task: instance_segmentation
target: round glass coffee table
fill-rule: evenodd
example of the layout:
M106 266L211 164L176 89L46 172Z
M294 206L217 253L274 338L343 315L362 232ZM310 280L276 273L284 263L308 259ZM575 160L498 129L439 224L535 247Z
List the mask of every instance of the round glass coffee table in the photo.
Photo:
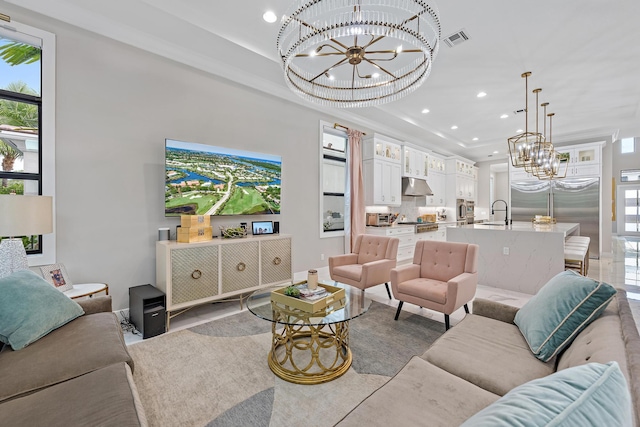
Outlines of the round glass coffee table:
M352 355L349 346L349 321L363 314L369 309L371 302L360 289L339 283L329 285L344 289L344 297L336 300L328 306L315 312L309 312L299 308L300 304L295 301L290 302L282 298L272 299L272 291L283 290L284 285L255 291L247 300L247 308L257 317L272 322L272 343L268 358L269 368L279 377L290 382L300 384L317 384L330 381L344 374L351 367Z

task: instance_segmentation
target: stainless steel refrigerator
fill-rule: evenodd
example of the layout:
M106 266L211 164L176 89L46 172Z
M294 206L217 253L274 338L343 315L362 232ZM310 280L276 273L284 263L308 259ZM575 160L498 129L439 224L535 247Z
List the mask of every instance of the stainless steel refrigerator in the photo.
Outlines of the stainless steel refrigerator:
M514 221L531 221L535 215L549 215L553 217L559 222L567 222L580 223L580 234L590 237L590 258L600 259L599 245L600 225L600 178L568 178L556 181L511 181L511 216Z

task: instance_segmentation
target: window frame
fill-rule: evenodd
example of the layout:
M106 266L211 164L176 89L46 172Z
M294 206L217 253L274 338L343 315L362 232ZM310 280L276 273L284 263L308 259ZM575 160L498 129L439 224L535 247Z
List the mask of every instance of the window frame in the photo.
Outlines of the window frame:
M628 138L622 138L620 141L620 154L634 154L636 151L636 139L635 137L632 137ZM631 143L632 147L631 151L624 151L624 142L630 140L631 140Z
M39 39L41 51L41 85L40 89L41 107L39 114L39 161L40 165L39 174L39 194L52 197L53 232L42 236L42 253L27 255L29 267L51 264L56 263L56 223L55 170L55 84L56 38L54 34L19 22L12 21L0 24L0 34L7 37L21 41ZM20 175L16 174L13 179L24 179ZM30 173L28 179L32 179L34 175Z
M346 234L344 229L340 230L325 231L323 226L324 220L324 198L325 194L324 189L324 162L325 158L334 161L343 160L329 155L325 155L323 142L324 138L325 128L331 128L333 133L343 132L334 129L333 124L328 122L320 121L319 126L319 184L319 238L325 238L342 237ZM344 160L345 164L345 191L344 193L345 207L343 219L345 223L350 220L346 215L347 212L346 205L348 198L348 191L347 187L348 183L347 175L348 173L347 169L349 152L345 144L345 156ZM332 193L326 195L338 195L338 193ZM346 132L344 132L345 138L346 136Z

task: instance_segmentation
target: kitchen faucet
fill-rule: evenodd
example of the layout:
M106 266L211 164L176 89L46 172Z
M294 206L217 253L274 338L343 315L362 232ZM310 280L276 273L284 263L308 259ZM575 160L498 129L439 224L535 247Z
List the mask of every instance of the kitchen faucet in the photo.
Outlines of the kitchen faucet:
M500 211L504 211L505 213L505 225L509 225L509 220L508 205L506 201L501 199L498 199L494 201L491 206L491 214L494 215L495 213L495 211L494 206L496 202L503 202L505 205L505 209L503 210L498 210Z

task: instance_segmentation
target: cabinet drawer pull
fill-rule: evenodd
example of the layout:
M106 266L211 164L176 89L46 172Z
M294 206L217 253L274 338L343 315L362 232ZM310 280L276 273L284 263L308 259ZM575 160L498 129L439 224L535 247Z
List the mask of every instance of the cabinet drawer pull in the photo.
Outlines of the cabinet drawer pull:
M191 276L192 278L197 280L198 279L202 276L202 272L200 270L196 269L191 274Z
M244 271L246 267L246 264L242 262L238 263L236 267L238 271Z
M280 265L282 261L280 257L275 257L273 261L273 264L276 265Z

